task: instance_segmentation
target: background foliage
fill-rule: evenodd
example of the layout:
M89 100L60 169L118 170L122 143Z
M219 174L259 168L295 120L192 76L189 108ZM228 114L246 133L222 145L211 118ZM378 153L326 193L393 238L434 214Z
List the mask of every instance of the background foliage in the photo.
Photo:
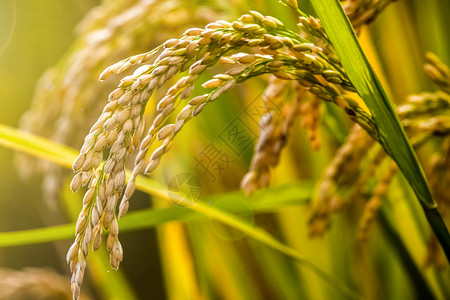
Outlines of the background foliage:
M358 209L350 209L334 217L331 230L322 239L309 239L307 229L309 205L315 182L319 180L351 124L343 115L338 117L342 135L323 129L323 146L317 153L312 150L303 130L297 125L290 139L290 143L272 177L272 188L260 192L250 199L245 199L242 192L225 193L238 190L240 180L247 171L259 126L253 114L266 83L262 80L252 80L242 88L227 93L189 124L175 142L174 148L163 161L150 183L151 199L144 193L135 194L131 202L131 213L121 224L121 238L126 256L118 272L110 269L106 253L91 253L88 262L90 271L83 287L92 299L265 299L347 299L354 294L341 293L348 287L369 299L449 298L449 265L442 271L423 267L429 228L404 179L398 178L389 191L389 198L382 205L382 216L372 230L368 242L361 244L355 240L355 225L358 215ZM73 1L7 1L0 2L0 85L1 104L0 123L17 128L20 117L30 106L37 80L46 69L57 64L75 41L74 27L98 2L93 0ZM362 30L360 38L363 49L391 99L399 104L410 94L436 89L422 72L425 51L433 51L448 65L450 61L450 41L445 28L450 28L450 21L444 13L450 10L448 1L398 1L390 5L369 27ZM81 199L69 191L67 181L61 195L61 201L53 208L46 205L41 192L42 175L36 174L31 179L21 180L14 164L13 150L1 147L0 155L0 232L49 227L74 222L79 211ZM65 254L72 238L74 228L72 224L56 228L54 232L42 230L35 233L25 232L12 248L15 235L0 234L0 268L49 267L68 277ZM255 239L255 234L226 227L216 220L174 205L163 199L166 187L178 174L196 174L202 189L202 197L215 208L237 212L251 229L261 228L305 259L331 276L324 278L321 273L290 257L273 248L274 244ZM273 1L236 1L187 1L182 9L197 12L198 18L151 37L153 47L168 38L179 36L187 27L205 25L210 18L232 20L251 9L276 17L295 29L295 13ZM197 163L210 142L234 161L221 172L208 173ZM220 135L236 119L248 126L253 143L235 151ZM55 161L60 154L67 163L76 153L69 148L48 155ZM66 143L78 150L81 145L81 139L91 124L85 124L84 131ZM115 60L150 49L141 45L139 49L128 49ZM312 6L305 0L301 10L312 12ZM93 81L107 94L111 87ZM21 144L20 133L12 132ZM46 141L42 142L50 149L56 149ZM98 65L95 78L103 70Z

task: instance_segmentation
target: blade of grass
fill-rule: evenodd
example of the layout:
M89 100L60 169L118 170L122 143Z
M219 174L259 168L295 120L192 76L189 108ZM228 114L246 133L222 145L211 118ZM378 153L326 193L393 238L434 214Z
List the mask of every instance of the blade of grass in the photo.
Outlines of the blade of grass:
M350 79L372 114L380 133L380 142L387 152L395 161L405 176L419 200L430 225L440 242L446 254L448 260L450 261L450 234L440 214L428 188L424 173L386 94L377 77L373 71L359 43L350 23L340 5L339 0L310 0L334 46Z
M50 242L72 238L74 234L74 227L75 223L67 224L27 230L7 232L0 232L0 248L3 247L19 246L26 245Z
M360 295L345 285L344 283L337 279L330 276L315 265L309 261L304 259L302 255L294 249L280 242L266 231L248 222L237 216L216 208L202 201L195 202L188 197L183 195L174 193L169 196L167 192L159 196L168 200L176 202L193 210L240 231L244 233L248 236L296 260L298 263L312 271L321 278L347 296L353 299L359 299ZM138 186L139 179L145 192L147 178L140 177L136 182Z
M169 201L174 201L212 219L213 219L238 230L244 233L248 236L294 259L298 263L312 271L329 284L352 299L361 299L360 295L341 281L329 275L312 263L304 258L298 251L280 242L266 231L247 222L241 218L214 207L202 201L195 202L187 197L183 195L172 192L169 194L166 187L159 183L148 178L138 177L136 181L136 187L140 190L150 194L158 196ZM76 156L75 151L67 147L4 125L0 125L0 145L4 145L10 148L43 158L70 168ZM55 147L60 151L53 151Z
M120 300L118 299L136 300L138 299L123 269L112 272L109 259L109 253L107 253L106 249L103 248L96 252L96 255L91 255L88 257L89 271L89 275L96 290L101 294L103 299ZM76 221L80 210L81 209L83 196L80 194L74 194L70 191L68 183L66 184L64 190L61 194L61 201L65 203L65 212L71 221ZM70 231L73 239L73 226ZM68 203L72 203L72 205L67 205Z
M203 215L191 210L181 207L173 206L173 207L154 209L152 208L131 212L120 220L120 227L122 232L150 228L166 223L175 221L182 222L201 222L207 220L207 216ZM252 197L252 209L254 213L264 213L273 212L278 210L296 205L302 205L308 203L313 193L313 186L310 184L291 184L272 187L265 192ZM0 247L6 247L19 246L50 242L73 238L74 233L75 223L59 225L49 227L26 230L7 232L0 232ZM223 197L244 197L242 193L238 192L225 193L206 198L206 202L212 202ZM236 207L237 210L231 209L238 212L239 207Z
M201 226L189 226L188 228L190 236L192 248L192 253L196 271L198 279L198 283L203 295L204 299L214 299L215 295L215 288L211 282L212 279L207 272L208 268L208 261L207 256L211 253L210 249L206 248L203 243L203 238L205 230L205 227Z
M70 168L77 156L77 152L69 147L56 143L50 141L44 138L22 131L13 128L2 124L0 124L0 145L37 157L51 161L62 166Z
M210 252L206 257L206 272L211 279L211 283L220 295L222 299L242 300L253 299L263 299L264 289L257 283L260 283L249 267L247 257L239 254L243 253L232 243L223 240L217 236L217 232L213 232L210 230L204 230L202 237L202 246Z

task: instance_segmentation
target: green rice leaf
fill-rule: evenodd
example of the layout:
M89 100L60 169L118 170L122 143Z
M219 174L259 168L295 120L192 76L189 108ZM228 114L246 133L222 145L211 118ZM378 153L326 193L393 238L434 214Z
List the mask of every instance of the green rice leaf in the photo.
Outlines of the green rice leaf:
M360 295L341 281L331 276L306 259L295 249L283 244L266 231L236 215L215 207L204 201L194 201L188 197L174 192L169 193L163 185L153 180L139 176L136 181L136 188L147 193L172 201L186 207L195 212L236 229L244 233L248 236L292 258L300 264L313 272L329 284L351 299L361 299ZM0 125L0 144L38 157L43 158L69 168L76 157L75 151L69 148L48 140L21 131L4 125ZM66 235L70 230L74 230L75 226L71 224L57 227L54 231L53 228L44 228L46 236L55 236L60 237ZM18 240L17 236L23 239L27 238L27 233L21 232L16 235L5 233L0 237L0 241L11 239L17 242ZM38 241L42 232L38 232L34 231L34 242ZM158 220L158 216L153 215L152 217ZM139 223L139 220L134 220L134 224ZM171 216L169 212L165 217ZM147 215L146 218L151 219Z
M450 234L437 210L437 205L433 199L427 185L424 173L401 125L385 92L362 50L355 33L338 0L310 0L322 23L340 58L348 76L372 114L380 133L380 143L397 164L414 191L422 206L429 222L445 251L448 259L450 257Z

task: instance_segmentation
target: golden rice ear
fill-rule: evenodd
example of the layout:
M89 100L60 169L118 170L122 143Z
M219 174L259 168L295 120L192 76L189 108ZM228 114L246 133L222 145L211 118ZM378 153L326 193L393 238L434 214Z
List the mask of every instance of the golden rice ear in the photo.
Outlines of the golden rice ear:
M306 129L308 133L307 135L312 147L314 151L318 151L320 149L321 139L320 135L321 109L321 103L320 99L316 96L312 95L304 95L303 91L297 96L303 98L302 102L300 106L301 122L302 126Z
M38 82L30 109L21 117L20 128L29 132L48 137L57 142L78 148L90 125L97 117L104 105L103 101L99 101L114 84L113 80L105 80L109 76L141 66L135 72L145 72L145 64L150 64L155 58L159 49L170 46L169 42L148 53L148 48L159 44L168 38L176 34L189 23L202 25L217 17L219 12L211 3L202 3L198 2L187 12L184 1L177 0L169 1L139 1L115 0L113 1L99 1L101 4L91 10L77 27L75 41L57 65L46 71ZM44 178L42 189L45 201L53 207L58 203L65 175L61 167L51 166L39 160L33 160L23 155L17 155L14 163L27 165L27 168L17 168L22 175L26 176L39 172ZM132 103L148 101L151 95L142 92L141 99L131 98ZM122 101L121 97L124 90L120 88L111 94L111 98ZM102 69L119 60L121 61L106 69L100 76L105 82L95 84ZM142 76L138 79L144 84L148 76ZM114 109L115 105L110 103L105 109ZM134 55L122 61L128 55ZM196 13L199 9L203 13ZM100 128L103 124L97 124Z
M365 154L371 149L375 142L359 125L354 125L344 145L339 148L331 163L327 168L324 175L319 181L317 190L313 201L311 215L309 221L309 226L310 236L322 236L330 227L331 222L330 218L332 214L340 210L347 204L347 200L343 198L338 192L341 187L347 187L348 184L356 186L354 182L358 178L361 165L366 156Z
M359 227L357 235L357 239L362 242L367 240L369 236L369 232L371 225L374 221L376 217L377 212L383 198L387 193L390 185L394 177L397 173L398 169L397 165L395 163L391 163L386 172L380 180L375 188L374 192L372 196L366 203L361 217L359 223Z
M300 97L296 97L292 104L286 103L284 91L291 84L273 77L262 98L265 113L261 116L259 125L260 133L255 148L255 152L252 159L249 172L244 177L241 182L241 187L247 194L251 195L255 190L269 186L271 169L277 166L279 162L282 150L287 144L291 130L295 120L298 117Z
M305 95L310 95L310 103L305 102L303 109L305 127L308 128L313 147L317 148L319 144L318 132L320 117L319 99L332 102L345 109L351 107L353 120L370 129L371 115L363 110L356 101L350 102L346 94L354 89L338 60L333 57L333 50L319 21L311 17L301 19L304 29L321 38L325 44L320 47L287 30L281 21L253 11L233 23L217 21L209 24L204 28L195 28L186 31L182 37L170 40L149 52L133 56L109 67L101 75L102 80L113 74L118 74L137 64L143 64L131 75L123 77L118 86L108 97L108 102L98 120L92 127L81 149L79 158L74 162L73 169L76 173L71 185L73 191L88 185L78 223L76 237L78 256L74 256L70 264L76 267L73 272L73 286L74 296L78 293L85 267L85 258L88 253L88 245L92 241L96 250L99 246L103 229L110 229L107 244L112 268L118 268L123 258L123 250L118 239L117 219L125 215L129 206L129 201L135 189L135 180L140 173L150 174L158 167L162 158L170 149L176 136L188 121L199 114L207 104L214 101L235 85L262 74L273 74L276 78L268 91L278 98L275 102L262 98L267 110L261 121L261 132L249 174L241 185L249 192L270 185L270 169L278 164L281 152L286 144L293 123L299 114L299 106ZM157 104L155 117L147 133L143 134L143 117L150 95L167 84L172 77L183 72L187 74L171 86ZM218 74L201 86L211 91L201 96L191 97L195 85L199 83L202 74L214 67L220 60L232 65L225 74ZM281 85L290 86L293 80L302 88L302 93L289 102L284 99ZM130 180L126 182L125 161L138 150ZM174 111L184 99L189 99L179 112ZM102 163L103 153L109 150L109 157ZM175 117L173 124L165 124L170 117ZM159 143L153 150L153 143Z

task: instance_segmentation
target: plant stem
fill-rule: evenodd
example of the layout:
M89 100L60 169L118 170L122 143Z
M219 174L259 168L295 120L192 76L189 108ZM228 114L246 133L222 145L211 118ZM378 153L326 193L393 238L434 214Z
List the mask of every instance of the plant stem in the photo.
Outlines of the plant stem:
M424 173L403 128L398 119L387 96L376 75L373 71L359 43L355 33L338 0L310 0L338 54L349 78L368 107L379 130L380 134L379 142L396 163L409 183L420 202L429 223L444 250L448 261L450 262L450 234L437 209L437 205L432 197L427 184Z
M395 226L392 221L387 212L386 206L382 204L378 217L381 227L391 244L392 243L393 247L397 252L398 259L400 260L408 274L416 291L416 295L421 299L436 299L436 297L423 276L410 254L399 233L395 230Z

